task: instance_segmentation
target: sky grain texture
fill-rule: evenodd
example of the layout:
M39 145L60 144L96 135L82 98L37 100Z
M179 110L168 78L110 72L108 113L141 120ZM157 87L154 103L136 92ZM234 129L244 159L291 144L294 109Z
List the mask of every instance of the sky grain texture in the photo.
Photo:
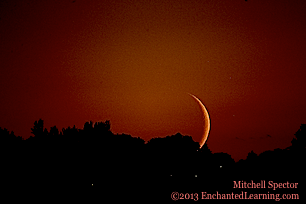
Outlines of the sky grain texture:
M305 94L306 82L306 50L306 1L249 0L221 1L212 0L168 1L137 0L105 1L70 1L62 0L48 1L12 0L0 2L0 117L0 126L26 138L30 136L34 121L40 118L44 120L47 129L55 125L60 129L75 125L81 129L86 121L101 121L110 120L112 133L123 133L142 138L147 141L154 137L162 137L179 132L193 137L195 141L199 141L203 130L202 114L198 105L187 93L191 93L198 97L207 107L211 120L211 130L207 143L212 152L225 152L231 155L235 160L244 158L253 149L255 153L289 146L294 134L299 128L301 123L306 123L306 98Z

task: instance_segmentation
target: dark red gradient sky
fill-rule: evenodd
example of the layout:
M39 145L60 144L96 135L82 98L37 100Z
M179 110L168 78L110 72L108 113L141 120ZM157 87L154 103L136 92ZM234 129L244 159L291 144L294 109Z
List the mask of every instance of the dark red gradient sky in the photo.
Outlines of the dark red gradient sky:
M60 129L75 125L81 129L86 121L111 121L112 132L129 134L140 137L147 141L152 137L172 135L178 132L191 136L198 142L203 132L200 108L187 92L194 94L205 103L211 118L211 130L207 143L212 152L225 152L231 154L235 160L243 158L252 150L256 153L277 148L287 148L301 123L306 123L306 65L306 3L302 0L289 1L275 0L237 0L231 1L219 0L177 0L173 1L135 0L106 1L64 0L12 0L0 2L0 95L0 126L26 138L30 136L34 121L40 118L44 120L46 129L55 125Z

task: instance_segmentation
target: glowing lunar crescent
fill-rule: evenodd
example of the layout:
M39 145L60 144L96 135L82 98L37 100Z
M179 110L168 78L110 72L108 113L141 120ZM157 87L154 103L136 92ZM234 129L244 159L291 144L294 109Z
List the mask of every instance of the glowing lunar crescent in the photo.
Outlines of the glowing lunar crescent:
M202 138L199 144L201 149L203 145L204 145L207 140L209 134L210 128L210 120L208 112L206 108L202 102L195 96L189 93L187 93L191 96L197 101L200 106L203 113L204 125L204 129Z

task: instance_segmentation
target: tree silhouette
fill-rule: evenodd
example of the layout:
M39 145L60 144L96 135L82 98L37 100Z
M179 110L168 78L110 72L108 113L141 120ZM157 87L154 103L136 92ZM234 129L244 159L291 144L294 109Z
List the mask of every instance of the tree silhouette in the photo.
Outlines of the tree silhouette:
M250 161L255 161L257 157L257 154L253 152L255 151L251 150L253 151L249 152L246 159Z
M50 130L48 134L48 137L50 141L53 140L53 141L55 140L59 140L60 133L57 127L55 126L51 127L50 126Z
M48 132L46 128L44 130L44 121L42 119L38 119L40 120L34 122L34 125L32 129L31 127L32 132L31 133L33 134L36 141L44 141L46 142L48 138L47 139L48 133Z
M306 145L306 124L301 124L300 128L299 129L295 134L295 138L293 138L292 142L291 140L292 146L292 148L297 150L301 150L305 149Z
M0 126L0 143L5 146L9 144L15 144L19 143L23 140L22 137L18 136L15 136L14 132L13 131L9 132L6 128L2 129Z
M64 128L60 131L56 126L51 127L49 132L44 126L43 120L39 118L31 129L34 137L23 140L7 130L0 128L1 164L5 170L2 177L14 178L15 183L36 186L42 185L55 186L59 185L74 186L91 186L92 182L96 186L107 186L110 191L120 188L128 193L141 192L143 196L150 191L160 195L163 189L175 190L184 189L189 191L194 190L219 190L223 188L232 188L233 180L253 180L272 179L276 181L280 172L286 179L299 183L305 171L304 163L301 159L305 158L305 139L306 125L302 124L300 128L296 133L291 146L285 149L277 149L264 152L258 155L250 151L245 160L239 160L236 164L229 154L223 152L213 153L208 147L207 142L200 150L199 143L194 141L191 136L184 136L179 133L171 136L153 138L146 143L143 139L126 134L112 134L110 121L92 123L91 121L85 123L83 129L79 129L75 126ZM22 169L23 174L17 173ZM160 186L154 191L156 185ZM131 184L137 187L131 188Z
M42 119L38 119L40 120L34 122L34 127L30 129L33 131L31 133L36 137L41 137L43 134L43 129L44 123Z

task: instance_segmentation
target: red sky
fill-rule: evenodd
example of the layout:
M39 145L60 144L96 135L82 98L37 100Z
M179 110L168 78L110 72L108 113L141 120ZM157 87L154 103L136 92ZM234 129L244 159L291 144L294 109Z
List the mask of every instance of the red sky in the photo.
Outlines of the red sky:
M192 93L200 98L207 108L211 118L211 130L207 143L212 152L227 152L236 160L243 158L252 150L257 154L263 151L287 147L301 123L306 123L305 69L306 61L306 2L301 0L290 1L270 0L245 0L226 1L222 0L158 1L151 0L107 1L64 0L50 1L12 0L0 3L0 95L0 126L28 139L35 120L44 119L46 129L55 125L60 129L75 125L81 129L86 121L101 121L110 120L112 133L124 133L143 138L147 142L151 137L172 135L178 132L192 136L195 141L199 141L203 130L202 116L198 105L186 92Z

